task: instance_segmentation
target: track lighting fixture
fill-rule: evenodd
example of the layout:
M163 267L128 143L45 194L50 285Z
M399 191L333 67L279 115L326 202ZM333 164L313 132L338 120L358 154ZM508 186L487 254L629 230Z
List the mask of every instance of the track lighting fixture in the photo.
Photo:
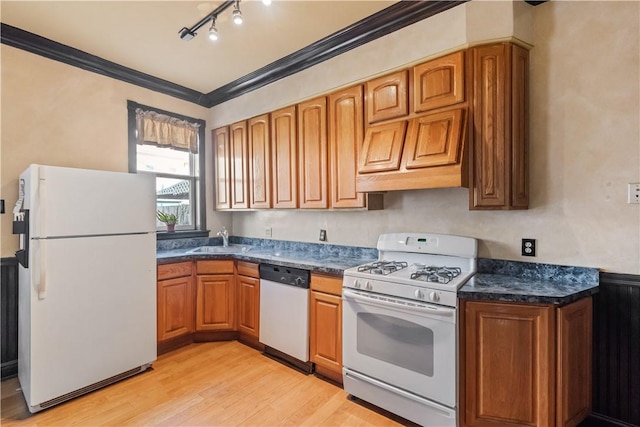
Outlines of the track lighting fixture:
M187 41L192 39L197 35L196 31L206 24L207 22L211 21L211 25L209 29L209 38L214 41L219 38L218 31L215 25L216 20L219 14L226 10L229 7L234 6L232 14L232 21L237 25L241 25L244 21L242 13L240 10L240 0L224 0L224 2L205 17L189 28L183 27L179 32L180 39ZM271 5L271 0L262 0L263 4L267 5Z
M213 41L215 41L219 39L218 31L215 25L215 17L212 18L212 23L209 29L209 39Z
M234 4L234 10L232 15L233 23L237 25L241 25L244 21L242 14L239 7L239 0Z

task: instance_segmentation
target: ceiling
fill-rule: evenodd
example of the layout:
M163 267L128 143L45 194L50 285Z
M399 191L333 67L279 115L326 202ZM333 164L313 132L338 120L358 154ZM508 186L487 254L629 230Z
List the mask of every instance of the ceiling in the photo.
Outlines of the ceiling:
M9 1L1 0L0 5L1 22L131 69L202 93L208 93L296 52L397 2L393 0L296 1L292 0L276 0L268 7L258 0L243 0L240 5L245 21L242 26L231 23L232 6L222 12L215 23L221 36L217 42L210 41L207 35L210 22L205 23L197 32L197 36L188 42L179 37L179 29L193 26L222 4L224 0L212 1Z

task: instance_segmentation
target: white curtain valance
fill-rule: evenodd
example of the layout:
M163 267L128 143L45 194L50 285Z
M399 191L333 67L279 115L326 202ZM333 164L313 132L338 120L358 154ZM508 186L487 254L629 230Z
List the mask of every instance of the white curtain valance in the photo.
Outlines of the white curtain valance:
M160 146L169 146L177 149L186 150L194 153L198 153L198 130L201 125L150 111L145 111L140 108L136 109L137 139L137 144L152 144Z

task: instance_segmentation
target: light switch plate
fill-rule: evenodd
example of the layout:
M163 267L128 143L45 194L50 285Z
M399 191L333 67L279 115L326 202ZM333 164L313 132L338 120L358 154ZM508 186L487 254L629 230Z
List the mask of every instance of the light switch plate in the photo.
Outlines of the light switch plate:
M629 183L628 186L628 203L631 204L640 204L640 183Z

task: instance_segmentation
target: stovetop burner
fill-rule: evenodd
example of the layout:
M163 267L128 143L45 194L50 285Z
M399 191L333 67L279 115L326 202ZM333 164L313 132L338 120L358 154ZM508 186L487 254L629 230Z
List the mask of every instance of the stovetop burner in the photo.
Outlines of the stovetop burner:
M418 265L415 272L411 274L410 278L413 280L419 280L429 282L435 282L444 284L448 283L456 277L458 277L461 273L461 269L457 267L437 266L420 266Z
M357 267L359 272L367 272L372 274L387 275L394 272L399 271L403 269L408 267L408 262L387 261L381 260L383 261L378 261L368 264Z

